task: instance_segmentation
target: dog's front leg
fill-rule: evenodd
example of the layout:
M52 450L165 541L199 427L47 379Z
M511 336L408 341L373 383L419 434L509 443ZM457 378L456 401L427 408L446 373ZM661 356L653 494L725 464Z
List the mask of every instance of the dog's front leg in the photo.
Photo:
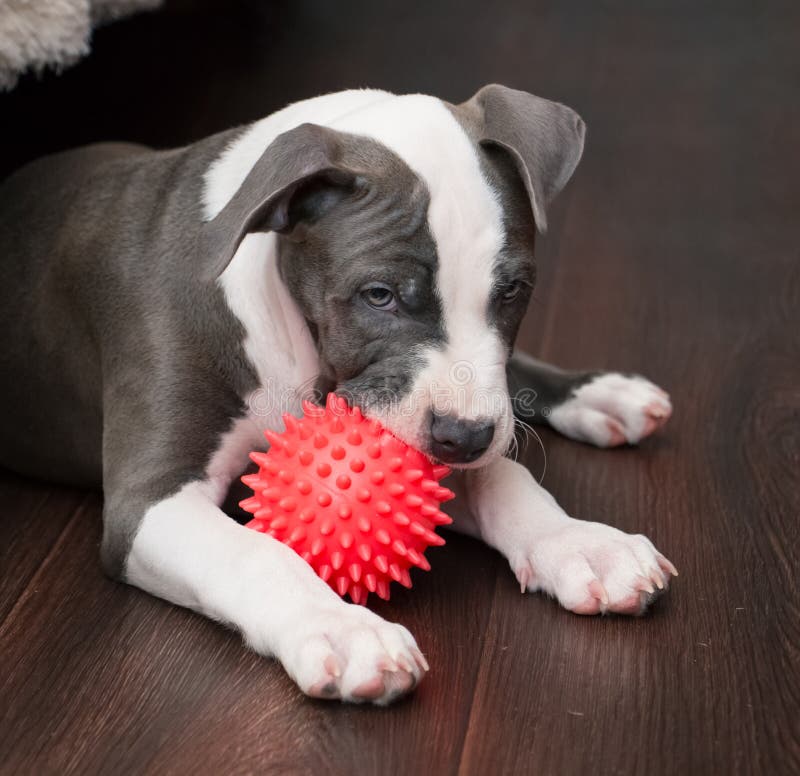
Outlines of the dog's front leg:
M411 634L403 626L385 621L364 607L343 602L294 551L270 537L239 525L218 509L214 489L204 482L193 482L147 509L133 539L122 574L125 580L153 594L233 626L242 633L247 644L263 655L275 656L304 692L315 697L387 703L413 688L428 668ZM109 509L124 509L124 500L109 498Z
M612 447L623 444L636 444L662 427L672 414L672 407L668 393L640 375L625 375L615 372L585 371L566 371L537 360L519 351L515 351L507 366L508 381L513 400L515 413L522 421L547 424L566 437L602 447Z
M467 514L455 513L454 528L481 538L506 556L523 590L535 591L540 590L556 597L563 606L579 614L594 614L607 611L640 615L659 591L666 589L671 575L677 573L671 563L643 535L630 535L604 524L579 520L569 517L546 490L539 486L526 468L506 458L501 458L485 467L454 474L454 490L464 498L460 508Z

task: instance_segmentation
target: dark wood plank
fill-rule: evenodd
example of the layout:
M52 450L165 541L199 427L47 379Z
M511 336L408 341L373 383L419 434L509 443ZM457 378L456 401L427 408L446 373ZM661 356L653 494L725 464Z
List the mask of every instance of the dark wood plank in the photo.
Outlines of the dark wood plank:
M86 494L81 491L65 488L52 487L41 482L20 477L4 470L0 470L0 502L3 506L0 521L0 624L10 612L42 563L50 552L70 519L86 498Z

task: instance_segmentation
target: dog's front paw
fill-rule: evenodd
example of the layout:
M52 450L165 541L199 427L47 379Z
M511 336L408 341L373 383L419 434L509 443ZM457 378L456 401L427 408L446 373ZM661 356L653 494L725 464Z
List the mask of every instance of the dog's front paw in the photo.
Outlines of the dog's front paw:
M409 631L401 625L388 622L361 606L341 602L334 606L313 607L296 618L281 639L277 655L290 675L304 692L313 697L385 705L413 690L428 670L429 666Z
M629 535L607 525L570 519L566 524L541 536L528 549L511 558L511 565L523 590L541 590L555 596L564 607L578 614L596 614L606 612L641 615L657 595L667 589L671 575L678 576L675 567L643 535Z
M575 390L569 399L551 410L548 421L552 427L568 437L603 447L617 446L625 443L636 444L665 424L672 412L671 402L667 393L643 377L635 376L628 377L617 373L606 373L596 377Z

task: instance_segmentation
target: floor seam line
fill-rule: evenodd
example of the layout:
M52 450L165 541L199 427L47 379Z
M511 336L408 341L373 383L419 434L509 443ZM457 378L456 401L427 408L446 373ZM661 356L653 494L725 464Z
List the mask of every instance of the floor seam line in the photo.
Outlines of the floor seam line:
M457 776L461 776L464 763L464 754L470 735L477 697L477 690L483 669L484 665L484 659L488 641L488 626L484 632L484 637L481 644L480 657L477 669L475 673L475 678L472 695L466 719L466 725L463 737L461 743L457 766L455 772ZM491 607L487 619L487 626L491 621L495 608L500 576L502 568L498 568L495 574L491 601L492 601Z
M35 570L7 613L0 622L0 640L8 629L8 624L14 617L19 609L29 597L27 594L36 581L48 566L53 556L63 543L73 523L82 512L90 498L88 493L76 507L46 554Z

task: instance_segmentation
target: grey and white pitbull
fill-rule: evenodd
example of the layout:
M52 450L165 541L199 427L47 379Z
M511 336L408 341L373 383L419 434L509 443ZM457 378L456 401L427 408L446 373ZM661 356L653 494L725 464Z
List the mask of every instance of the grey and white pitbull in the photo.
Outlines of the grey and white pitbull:
M75 484L104 487L105 498L102 561L109 575L237 628L254 650L277 658L306 694L386 703L414 687L429 667L408 630L338 598L290 548L229 519L219 506L266 428L281 429L281 412L295 412L312 389L341 391L409 443L456 467L453 486L461 496L454 527L481 538L506 556L523 590L545 591L575 613L640 613L676 571L647 538L568 516L525 468L507 457L515 426L508 386L534 388L539 399L521 408L523 419L539 419L542 405L552 408L546 421L566 435L601 446L637 442L662 424L671 412L668 395L643 378L593 373L566 373L511 352L534 282L533 235L545 229L548 204L567 182L581 157L585 126L572 109L494 84L458 106L427 96L358 89L300 102L245 128L231 130L178 150L155 151L136 145L100 144L41 159L12 175L0 188L0 330L2 337L0 401L7 412L0 436L0 462L13 469Z

